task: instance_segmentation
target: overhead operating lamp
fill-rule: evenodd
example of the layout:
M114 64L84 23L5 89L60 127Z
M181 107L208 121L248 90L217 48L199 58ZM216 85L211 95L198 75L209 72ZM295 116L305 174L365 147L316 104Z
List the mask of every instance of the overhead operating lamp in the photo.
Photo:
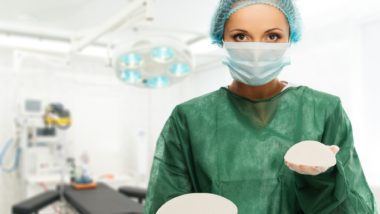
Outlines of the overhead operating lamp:
M153 36L145 37L139 38L129 38L127 42L121 42L121 44L113 44L112 55L112 64L118 78L125 83L130 85L151 88L159 88L168 86L180 81L190 73L193 69L192 55L188 47L193 41L184 43L177 39L169 36ZM84 35L77 40L73 40L72 51L74 53L80 51L107 32L113 31L124 26L136 26L136 23L144 22L146 24L152 23L153 19L153 8L155 4L155 0L131 0L127 7L123 9L108 20L98 27L91 30L88 34Z
M114 63L114 67L118 78L125 83L131 85L149 88L159 88L168 86L180 81L193 71L193 65L191 53L187 47L188 46L175 38L165 37L159 38L151 38L143 39L130 43L127 45L119 45L115 52Z

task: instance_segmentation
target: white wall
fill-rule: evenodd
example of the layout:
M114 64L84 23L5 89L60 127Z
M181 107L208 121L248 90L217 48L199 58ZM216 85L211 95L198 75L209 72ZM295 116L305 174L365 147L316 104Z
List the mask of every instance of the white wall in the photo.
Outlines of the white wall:
M363 34L363 45L362 49L363 57L362 95L359 101L362 105L363 129L362 128L363 148L363 159L371 176L371 182L376 183L376 185L380 186L380 170L375 163L380 161L379 155L380 149L380 115L379 111L380 107L379 83L380 73L380 69L379 64L380 56L379 52L380 48L379 37L380 39L380 19L366 23L366 24L362 26Z

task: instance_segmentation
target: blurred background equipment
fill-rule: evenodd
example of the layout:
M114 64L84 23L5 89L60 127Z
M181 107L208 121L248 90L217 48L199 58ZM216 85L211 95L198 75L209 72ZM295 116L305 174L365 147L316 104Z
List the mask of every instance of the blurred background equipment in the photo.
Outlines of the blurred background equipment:
M66 129L70 127L71 123L70 113L68 110L64 109L63 105L59 103L53 103L49 105L48 105L43 116L44 122L46 127L44 128L54 127L52 128L56 127L60 129Z
M50 181L63 185L65 181L66 174L65 169L65 155L63 151L65 144L63 134L71 125L71 121L70 112L60 103L50 103L45 106L45 102L39 99L31 99L27 98L20 103L19 112L15 120L16 128L15 140L17 147L17 151L15 159L15 164L12 170L17 171L20 176L19 182L23 188L23 197L27 198L36 194L36 186L42 186L46 194L39 197L43 204L48 202L51 203L55 201L56 195L50 192L48 187L46 186L46 182ZM59 209L55 206L53 206L54 211Z
M60 103L54 103L48 104L44 109L44 101L36 99L25 99L20 105L20 110L18 115L15 120L16 122L16 134L15 138L20 151L18 158L20 162L19 167L20 180L24 188L23 196L28 197L34 194L34 186L38 183L53 179L62 184L65 174L64 170L65 158L63 151L65 144L62 130L63 131L67 130L71 124L70 112Z
M18 142L14 139L10 139L5 142L5 143L3 148L0 148L0 171L7 173L11 173L17 170L18 167L21 154L21 149ZM12 163L11 164L10 166L6 166L7 164L6 165L8 159L14 160L12 161L8 161ZM8 158L10 157L8 156L14 156L12 157Z

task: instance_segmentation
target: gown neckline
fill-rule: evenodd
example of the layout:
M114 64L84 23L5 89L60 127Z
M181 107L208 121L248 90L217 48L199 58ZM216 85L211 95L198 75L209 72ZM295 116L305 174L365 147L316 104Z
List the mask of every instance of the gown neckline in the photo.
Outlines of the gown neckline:
M298 86L288 82L282 81L286 83L286 85L282 90L282 91L271 97L262 99L256 99L254 100L244 97L233 92L228 89L228 86L224 86L220 88L225 91L229 94L233 96L250 102L253 103L268 102L273 100L277 98L282 96L282 95L287 93L289 91Z

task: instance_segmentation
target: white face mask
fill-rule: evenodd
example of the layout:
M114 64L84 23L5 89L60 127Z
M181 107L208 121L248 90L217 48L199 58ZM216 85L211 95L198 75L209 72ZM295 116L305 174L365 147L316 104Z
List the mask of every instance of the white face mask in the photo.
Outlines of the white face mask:
M225 64L229 67L231 75L234 79L248 85L255 86L263 85L276 78L284 67L290 64L290 60L289 51L290 43L273 43L251 42L224 42L224 47L227 51L228 55L223 62Z

